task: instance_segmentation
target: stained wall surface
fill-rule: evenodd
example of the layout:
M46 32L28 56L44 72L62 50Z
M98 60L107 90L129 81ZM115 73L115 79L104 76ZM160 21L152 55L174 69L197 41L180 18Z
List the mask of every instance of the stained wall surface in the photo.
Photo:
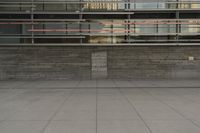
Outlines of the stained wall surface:
M168 78L173 79L196 79L200 78L200 46L104 46L106 47L98 46L0 46L0 80L45 80L74 79L91 79L95 78L116 79L166 79ZM103 63L101 66L101 62Z

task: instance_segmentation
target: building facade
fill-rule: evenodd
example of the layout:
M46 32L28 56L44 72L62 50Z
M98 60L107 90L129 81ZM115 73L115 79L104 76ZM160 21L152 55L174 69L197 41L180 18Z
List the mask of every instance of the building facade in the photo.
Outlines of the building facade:
M200 7L200 0L120 0L53 0L16 0L18 1L10 0L0 0L0 43L42 43L87 44L118 44L151 43L199 43L200 39L199 37L200 29L199 11Z
M139 78L200 78L200 47L198 46L200 42L200 0L0 0L0 79L73 79L112 78L136 79Z

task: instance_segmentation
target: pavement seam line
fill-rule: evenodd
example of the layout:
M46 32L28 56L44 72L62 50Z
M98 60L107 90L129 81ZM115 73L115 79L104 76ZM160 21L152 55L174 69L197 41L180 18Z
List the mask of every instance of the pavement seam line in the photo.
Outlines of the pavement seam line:
M159 98L146 91L142 89L144 93L145 92L147 94L148 94L153 97L153 98L157 100L161 103L165 105L174 111L181 116L186 120L191 123L195 126L199 128L200 128L200 125L196 124L194 121L189 118L186 118L185 115L184 115L176 109L167 103L163 101Z
M148 125L138 111L133 103L131 102L130 101L128 97L124 95L124 94L121 90L121 88L116 85L115 80L114 82L118 89L120 93L125 99L136 113L137 115L143 123L149 132L149 133L153 133L149 126Z
M52 120L60 110L66 102L74 93L72 93L76 90L72 90L69 96L68 95L60 105L58 108L48 121L47 123L42 130L41 133L44 133L47 128L52 121Z

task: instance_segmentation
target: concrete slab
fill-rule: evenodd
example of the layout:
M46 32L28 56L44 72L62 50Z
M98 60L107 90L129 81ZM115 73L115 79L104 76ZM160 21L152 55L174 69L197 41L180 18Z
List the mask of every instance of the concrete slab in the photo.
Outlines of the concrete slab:
M140 133L150 133L147 127L140 121L127 121L129 120L123 121L116 120L114 121L98 121L98 131L96 132L101 133L135 133L133 132Z
M198 133L200 132L200 128L191 123L192 122L185 121L181 120L183 121L147 121L147 123L153 133L170 133L168 132L173 133L190 133L188 132L194 133Z
M82 82L81 80L77 86L78 87L83 88L96 87L96 80L82 80Z
M77 87L77 85L78 85L80 81L78 80L69 80L63 81L65 80L57 81L49 80L51 81L28 81L24 82L24 84L18 86L17 88L28 89L29 87L29 90L31 85L33 87L31 88L44 89L57 89L72 88Z
M96 133L94 132L103 133L130 133L134 132L141 133L163 133L167 132L174 133L200 133L200 90L197 86L196 80L193 88L181 87L182 82L174 83L173 87L167 88L165 83L160 81L148 82L144 81L132 83L128 81L119 81L117 84L115 80L109 80L107 81L101 80L91 81L70 81L68 86L67 82L61 81L54 81L50 83L49 81L27 81L20 85L16 83L15 89L0 89L0 133L21 133L25 132L38 133L69 133ZM6 86L9 82L2 83ZM74 88L73 83L77 83ZM192 83L192 81L188 81L187 83ZM145 83L143 85L139 83Z
M3 133L41 133L43 129L47 123L47 121L4 121L0 123L0 132Z
M49 123L51 124L49 124L44 132L45 133L94 133L96 132L96 128L95 121L81 121L77 120L79 121L53 121Z
M97 87L100 88L107 88L105 87L113 88L117 87L114 81L112 80L97 80Z

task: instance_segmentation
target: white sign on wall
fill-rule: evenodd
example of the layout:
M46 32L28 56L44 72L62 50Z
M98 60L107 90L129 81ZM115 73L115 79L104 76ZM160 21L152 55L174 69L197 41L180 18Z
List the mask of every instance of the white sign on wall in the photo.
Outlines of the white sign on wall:
M92 60L92 78L106 78L107 76L107 52L94 52L93 54L92 52L92 58L91 56Z

